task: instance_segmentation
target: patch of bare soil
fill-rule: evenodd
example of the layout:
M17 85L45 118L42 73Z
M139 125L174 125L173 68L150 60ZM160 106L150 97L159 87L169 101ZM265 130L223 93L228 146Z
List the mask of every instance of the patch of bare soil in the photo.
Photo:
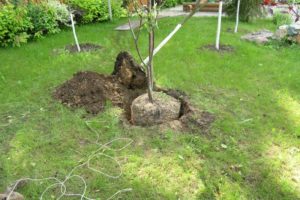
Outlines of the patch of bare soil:
M102 46L96 44L88 43L83 43L78 45L80 45L81 52L90 52L99 50L103 48ZM73 45L67 45L64 49L70 53L79 53L76 45L75 44Z
M235 51L234 47L230 45L224 45L220 44L219 50L216 49L215 45L205 45L201 48L199 49L210 50L208 51L213 51L221 53L230 53Z
M245 29L241 28L238 28L238 33L248 33L249 31ZM227 28L226 32L230 33L234 33L234 28Z
M70 107L78 108L82 107L85 108L88 113L96 114L104 110L105 103L107 100L111 101L113 105L118 106L124 109L126 113L130 111L130 104L134 99L145 92L146 88L146 78L145 74L137 64L133 65L133 58L127 53L122 51L117 58L114 71L112 75L105 75L94 72L87 71L83 72L79 72L73 75L73 78L67 81L57 88L53 94L54 98L60 101L64 104Z
M146 75L141 66L137 64L130 54L126 52L121 52L118 56L116 60L114 69L111 75L105 75L88 71L75 73L72 78L56 88L53 94L53 97L62 103L72 108L84 108L88 113L97 114L103 111L106 101L111 101L113 105L120 107L124 110L125 120L130 123L131 121L131 105L134 99L147 92L147 84ZM185 129L207 131L210 125L214 120L214 116L209 113L201 111L191 105L188 97L185 93L178 90L170 90L156 87L155 90L159 92L163 92L177 99L181 102L180 116L173 122L168 123L170 127L181 131Z

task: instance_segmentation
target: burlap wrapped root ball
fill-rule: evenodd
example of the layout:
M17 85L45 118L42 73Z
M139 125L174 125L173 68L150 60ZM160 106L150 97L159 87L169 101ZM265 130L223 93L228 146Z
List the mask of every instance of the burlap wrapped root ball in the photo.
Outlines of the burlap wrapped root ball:
M160 124L174 120L178 119L180 114L181 102L178 100L162 92L153 92L153 103L151 103L148 97L148 94L144 94L138 97L132 102L131 109L131 120L134 125L145 126L150 126Z

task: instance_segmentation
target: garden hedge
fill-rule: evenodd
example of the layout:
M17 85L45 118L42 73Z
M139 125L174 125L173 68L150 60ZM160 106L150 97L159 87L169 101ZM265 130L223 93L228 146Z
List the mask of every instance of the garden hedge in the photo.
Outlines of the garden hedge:
M68 6L57 1L49 1L36 4L29 3L27 4L12 4L0 5L0 47L15 46L19 46L23 43L25 43L30 39L38 38L48 34L53 34L59 32L69 21L69 12L67 8L69 6L73 10L79 10L83 12L82 21L76 23L82 23L99 22L108 20L109 18L107 1L103 0L71 0L68 2ZM112 2L112 9L113 17L116 18L126 15L125 9L121 8L121 3Z

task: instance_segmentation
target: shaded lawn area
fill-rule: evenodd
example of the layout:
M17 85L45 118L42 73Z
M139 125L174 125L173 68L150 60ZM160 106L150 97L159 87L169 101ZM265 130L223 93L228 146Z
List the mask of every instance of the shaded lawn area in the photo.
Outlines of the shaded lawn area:
M132 191L118 195L120 199L247 199L284 199L289 200L300 199L300 72L299 47L293 47L277 49L270 46L260 46L240 40L240 36L245 32L262 28L276 29L270 21L260 21L250 24L241 24L240 33L234 34L226 29L235 27L232 21L224 20L221 42L235 46L235 52L222 54L202 49L202 45L213 44L216 30L216 18L194 18L155 56L155 67L156 81L160 86L184 90L198 107L214 114L216 118L208 134L177 133L173 131L161 131L157 129L123 128L119 122L120 110L108 104L105 112L94 117L85 117L85 110L71 110L52 99L51 94L58 85L71 78L73 74L81 70L89 70L108 74L112 71L116 55L122 50L132 51L136 55L130 32L117 32L113 30L116 26L126 22L126 20L117 21L113 23L95 24L77 27L80 42L93 42L105 47L101 50L93 53L73 54L54 54L53 49L61 48L73 42L70 30L30 43L19 48L0 49L0 191L5 190L6 186L23 177L39 178L53 176L62 178L74 167L86 159L89 154L97 149L95 130L100 136L100 142L104 143L119 137L131 138L134 142L127 148L119 152L108 152L122 163L123 175L118 179L111 179L84 169L75 172L84 176L88 183L88 195L93 198L106 199L122 188L132 188ZM51 182L29 183L18 190L29 199L36 199ZM160 20L160 28L157 32L156 41L161 41L182 18L166 18ZM93 163L94 167L105 170L113 174L119 173L111 161L99 158L99 162ZM69 191L82 191L82 182L74 180L68 186ZM147 40L145 31L141 41L143 53L147 51L145 44ZM95 131L90 131L86 124L86 120Z

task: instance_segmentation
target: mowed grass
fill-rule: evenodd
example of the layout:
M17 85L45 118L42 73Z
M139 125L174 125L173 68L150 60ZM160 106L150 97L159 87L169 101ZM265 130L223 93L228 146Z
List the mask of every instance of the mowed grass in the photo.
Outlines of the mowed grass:
M216 119L208 133L180 133L169 130L163 131L153 128L148 129L123 127L118 121L122 111L108 104L105 112L94 117L87 117L84 110L72 110L62 105L50 96L58 85L71 78L73 74L81 70L89 70L107 74L112 72L116 56L121 51L126 50L136 54L130 32L117 32L113 29L127 20L122 20L111 23L95 24L77 27L80 42L92 42L104 46L102 50L93 53L73 54L56 54L52 51L73 43L71 30L67 30L18 48L0 49L0 190L4 191L8 185L21 178L44 178L52 176L62 179L76 166L86 160L88 156L98 148L96 142L99 133L99 142L103 144L117 138L129 138L133 140L132 144L121 151L106 150L107 154L114 157L121 163L123 174L119 179L112 179L83 168L78 169L75 173L84 177L88 183L87 196L97 199L107 199L119 190L132 187L132 191L118 194L114 199L156 200L161 199L237 199L292 200L300 199L300 70L299 47L274 48L274 46L261 46L240 40L240 36L246 32L266 28L276 30L271 21L259 20L253 23L240 25L240 33L234 34L227 30L234 27L234 22L224 19L221 40L223 44L233 45L235 52L222 54L202 49L203 45L214 44L216 28L216 18L193 18L185 26L155 57L155 69L156 81L161 87L175 88L185 91L199 108L213 113ZM17 190L28 199L38 199L45 188L54 182L48 181L29 182ZM156 35L157 44L169 33L182 18L161 18ZM120 173L115 163L106 157L99 157L92 162L93 167L114 175ZM79 193L83 192L83 183L77 178L68 181L68 193ZM147 50L146 44L147 38L145 30L140 41L144 57ZM57 188L47 193L45 199L55 199L60 194ZM126 141L113 143L116 149L125 145Z

